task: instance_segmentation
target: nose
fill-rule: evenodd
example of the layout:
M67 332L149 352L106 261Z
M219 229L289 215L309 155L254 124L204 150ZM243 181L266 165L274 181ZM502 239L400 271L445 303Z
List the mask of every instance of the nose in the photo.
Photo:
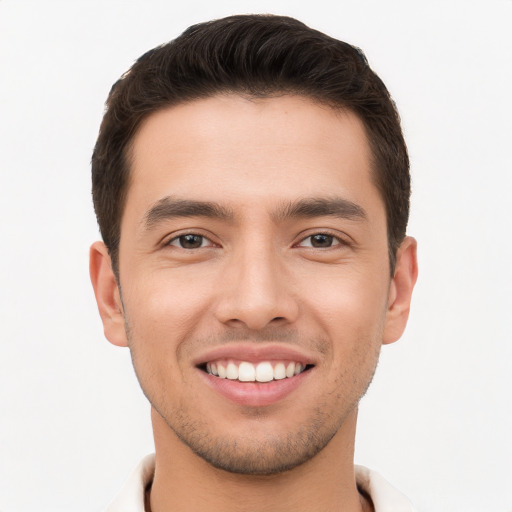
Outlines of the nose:
M293 323L298 316L299 308L297 301L293 293L293 281L282 260L274 249L270 247L257 249L253 247L233 256L221 278L218 290L218 300L215 313L218 320L224 324L232 326L244 326L249 329L258 330L270 325L287 324Z

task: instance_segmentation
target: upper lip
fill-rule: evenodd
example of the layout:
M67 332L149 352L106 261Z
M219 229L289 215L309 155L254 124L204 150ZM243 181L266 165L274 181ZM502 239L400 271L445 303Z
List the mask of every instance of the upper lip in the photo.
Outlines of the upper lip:
M305 350L290 346L279 344L266 344L261 342L253 343L232 343L209 349L195 357L193 363L196 367L219 359L233 359L250 362L255 362L274 360L282 360L299 362L305 365L314 365L316 361L312 354Z

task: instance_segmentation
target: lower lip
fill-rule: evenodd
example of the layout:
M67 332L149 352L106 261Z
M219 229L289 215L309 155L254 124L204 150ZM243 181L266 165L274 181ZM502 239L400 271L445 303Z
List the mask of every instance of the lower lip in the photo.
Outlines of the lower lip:
M289 395L299 387L308 377L312 370L312 368L290 378L275 380L266 383L252 382L244 382L216 377L201 370L198 370L209 386L210 386L221 395L240 405L255 407L260 407L270 405L283 399Z

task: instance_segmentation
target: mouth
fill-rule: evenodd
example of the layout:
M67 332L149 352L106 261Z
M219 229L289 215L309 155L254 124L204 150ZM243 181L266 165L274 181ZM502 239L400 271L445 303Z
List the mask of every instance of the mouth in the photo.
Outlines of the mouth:
M266 383L293 378L311 369L315 365L303 363L299 361L283 360L265 360L257 362L253 362L231 359L218 359L216 360L207 362L199 366L200 369L212 376L233 381Z
M195 367L203 381L216 395L238 405L253 407L261 407L279 403L290 396L298 396L293 393L300 388L304 389L305 383L310 380L318 361L315 354L289 346L274 344L259 344L237 343L217 347L197 356L194 362Z

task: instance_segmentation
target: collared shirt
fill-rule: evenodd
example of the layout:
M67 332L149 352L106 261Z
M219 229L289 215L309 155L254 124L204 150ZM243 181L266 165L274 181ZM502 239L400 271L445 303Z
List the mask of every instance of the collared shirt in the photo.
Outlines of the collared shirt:
M355 466L357 486L371 497L375 512L415 512L409 500L393 487L376 472L362 466ZM153 478L155 466L155 460L154 455L145 456L125 483L120 493L104 512L144 512L145 491Z

